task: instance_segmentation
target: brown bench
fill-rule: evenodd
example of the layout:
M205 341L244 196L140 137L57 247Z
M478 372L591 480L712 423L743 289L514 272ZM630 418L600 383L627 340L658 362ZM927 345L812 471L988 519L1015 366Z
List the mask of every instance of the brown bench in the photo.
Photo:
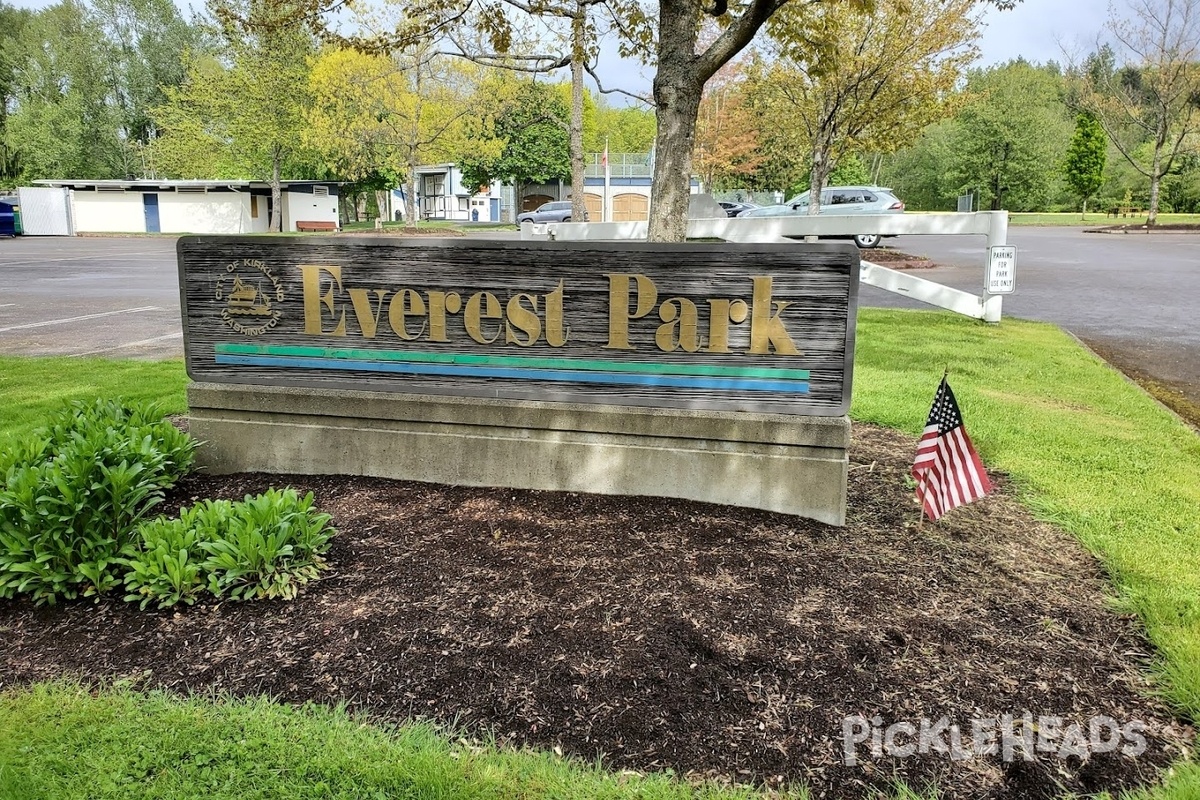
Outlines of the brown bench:
M296 231L305 232L333 231L337 230L337 223L329 221L296 221Z

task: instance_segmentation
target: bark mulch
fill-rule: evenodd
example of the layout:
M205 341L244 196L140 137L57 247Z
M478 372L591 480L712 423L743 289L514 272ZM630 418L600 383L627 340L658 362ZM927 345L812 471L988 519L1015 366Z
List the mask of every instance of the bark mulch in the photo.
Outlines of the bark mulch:
M0 601L0 688L69 674L92 680L142 676L143 687L274 695L288 702L344 700L383 719L425 717L499 735L503 740L605 760L610 766L768 785L808 783L816 797L857 798L902 779L917 787L936 781L945 798L1034 798L1143 785L1179 756L1193 734L1150 697L1143 671L1152 654L1134 622L1111 611L1105 575L1071 537L1035 520L1005 491L949 515L941 524L920 526L906 475L915 443L893 432L856 423L850 475L849 522L843 529L775 514L684 501L471 488L350 477L194 476L173 492L170 505L216 496L234 498L284 483L314 492L341 532L331 552L332 571L293 602L225 603L148 613L115 599L38 609L26 602ZM966 728L972 719L1026 712L1086 723L1094 715L1145 722L1148 747L1143 755L1034 753L1034 761L990 755L955 761L940 752L895 759L858 748L858 765L843 763L842 724L847 715L879 716L885 724L943 717Z
M929 269L939 266L926 256L913 255L887 247L882 247L873 249L861 251L862 260L876 263L897 270Z

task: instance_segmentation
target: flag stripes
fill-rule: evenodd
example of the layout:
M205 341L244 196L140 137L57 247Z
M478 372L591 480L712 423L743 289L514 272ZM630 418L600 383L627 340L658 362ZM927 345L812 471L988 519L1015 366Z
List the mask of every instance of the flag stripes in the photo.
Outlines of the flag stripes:
M924 512L932 520L936 520L949 510L981 498L992 490L983 466L964 428L959 408L947 381L944 377L938 390L919 444L911 473L917 483L917 495L922 504Z

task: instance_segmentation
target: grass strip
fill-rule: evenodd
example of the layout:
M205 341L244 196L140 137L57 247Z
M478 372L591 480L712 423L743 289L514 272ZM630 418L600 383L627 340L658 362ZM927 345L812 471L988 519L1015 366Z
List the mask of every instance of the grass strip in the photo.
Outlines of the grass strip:
M203 797L207 800L255 800L259 798L320 798L324 800L361 800L365 798L452 798L456 800L599 799L685 800L690 799L734 800L757 796L753 791L690 785L667 776L616 772L543 753L473 742L423 723L391 727L367 723L340 710L310 704L297 709L264 698L230 699L181 698L160 692L138 693L120 687L94 693L69 683L51 683L0 694L0 798L7 800L129 800Z
M1042 517L1075 534L1100 559L1111 574L1121 608L1139 614L1160 656L1157 666L1166 697L1192 720L1200 719L1200 437L1122 376L1055 326L1009 319L993 327L943 313L871 310L860 312L853 417L918 435L942 372L947 366L970 433L987 467L1009 473L1024 502Z
M71 401L120 398L128 401L161 403L166 414L186 412L185 386L186 378L182 361L146 361L64 357L22 357L0 356L0 446L7 435L24 436L43 423L50 413Z
M1102 212L1083 215L1078 212L1050 213L1009 213L1009 225L1026 226L1099 226L1128 225L1135 226L1145 224L1147 217L1146 211L1126 217L1114 217ZM1157 218L1157 223L1161 225L1170 224L1200 224L1200 214L1160 213Z

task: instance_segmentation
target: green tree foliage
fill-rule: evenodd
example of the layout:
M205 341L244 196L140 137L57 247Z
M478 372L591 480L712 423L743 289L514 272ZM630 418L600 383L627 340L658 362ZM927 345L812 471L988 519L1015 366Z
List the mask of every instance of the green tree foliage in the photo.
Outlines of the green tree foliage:
M956 140L959 135L959 126L951 119L932 124L924 130L913 145L898 152L886 162L882 177L883 183L892 187L911 210L946 210L955 208L955 198L962 189L961 180L956 173L955 156Z
M308 125L305 135L338 174L358 182L376 175L399 177L406 181L406 221L416 227L416 170L421 164L451 161L462 148L466 120L477 113L473 90L479 76L477 67L439 55L432 47L416 47L386 56L341 49L327 49L314 63L309 81L314 101L307 114ZM385 201L386 195L379 191L377 202Z
M9 107L15 106L17 99L16 71L20 57L23 32L33 15L30 11L13 7L0 2L0 186L9 183L15 183L19 170L19 162L15 148L9 144L6 135L6 126Z
M316 53L314 35L299 23L273 24L265 18L252 34L227 25L222 31L221 57L203 56L191 60L183 86L166 90L167 102L153 109L150 116L161 133L152 150L155 162L167 176L186 178L236 178L265 180L271 184L273 198L270 230L281 230L281 179L285 169L290 179L312 174L314 155L301 143L306 113L311 103L308 60ZM246 13L259 14L263 7L255 4Z
M93 0L92 13L110 45L110 70L114 78L114 102L120 115L121 137L144 147L157 135L150 110L166 101L165 88L179 86L185 78L185 64L181 55L206 49L206 38L200 26L190 24L182 18L176 5L170 0Z
M494 83L484 87L483 91L493 91L502 98L494 109L492 117L482 121L458 162L466 185L483 185L499 179L517 184L542 183L554 180L569 180L571 173L567 124L570 112L560 92L542 83L518 81L515 90L497 87Z
M130 178L154 173L146 159L145 147L156 135L148 116L150 107L164 98L164 89L182 81L181 54L203 45L199 26L184 21L171 0L94 0L91 6L72 0L64 1L36 12L19 12L0 5L0 181L28 181L40 178Z
M1080 104L1095 115L1122 156L1148 181L1148 223L1155 224L1163 181L1200 154L1200 0L1130 0L1128 18L1118 17L1114 8L1106 27L1114 43L1086 63L1081 75Z
M813 8L790 4L777 13L771 30L780 58L756 64L751 81L763 119L788 119L790 124L777 127L771 136L790 139L793 148L808 155L809 185L817 195L844 154L865 150L888 153L912 142L923 127L949 114L955 107L953 89L977 54L973 44L980 31L976 0L879 0L868 12L845 3ZM819 213L819 203L808 207L811 214Z
M1077 115L1075 131L1068 147L1064 168L1066 178L1073 191L1080 197L1083 213L1086 214L1088 201L1101 187L1103 183L1108 143L1107 138L1102 127L1093 115L1084 112Z
M13 63L13 107L5 123L6 144L21 162L17 177L21 183L40 178L94 177L99 178L124 177L127 171L123 143L118 135L119 115L113 102L114 82L110 68L111 50L101 28L84 6L72 0L65 1L36 13L23 28Z
M1019 211L1044 209L1060 189L1060 172L1054 167L1063 163L1072 128L1063 99L1063 79L1054 66L1036 67L1021 59L1001 66L971 73L967 85L971 100L956 117L956 134L953 140L954 171L959 189L979 188L984 204L991 208Z
M607 104L602 96L594 101L593 125L589 126L585 115L584 149L589 152L602 152L607 142L610 153L648 153L653 148L655 133L655 118L652 110L637 106L618 107Z

